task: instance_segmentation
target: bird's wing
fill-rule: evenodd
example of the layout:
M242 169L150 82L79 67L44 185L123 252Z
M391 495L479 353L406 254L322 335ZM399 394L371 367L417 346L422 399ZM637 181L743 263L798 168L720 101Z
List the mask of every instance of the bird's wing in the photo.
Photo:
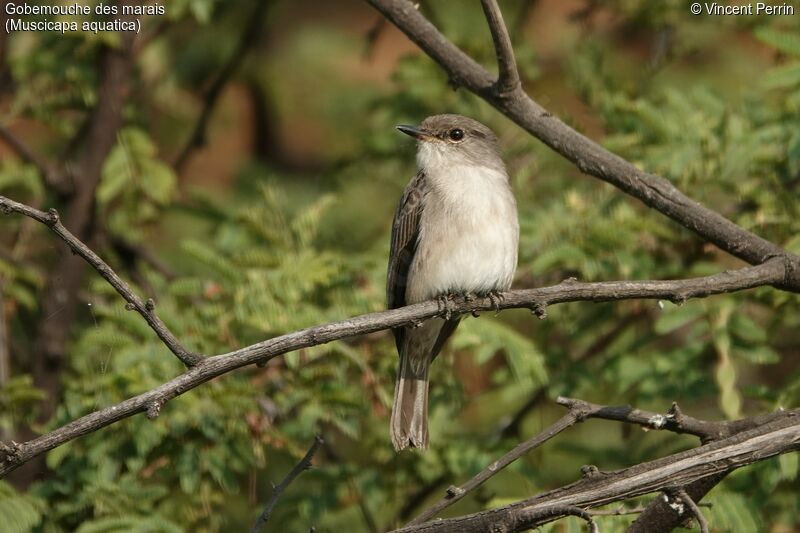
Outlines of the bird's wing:
M393 222L387 280L387 303L389 309L403 307L406 303L405 295L410 267L415 254L426 184L424 173L420 170L407 186L396 210ZM399 351L402 343L403 328L394 328L394 334Z

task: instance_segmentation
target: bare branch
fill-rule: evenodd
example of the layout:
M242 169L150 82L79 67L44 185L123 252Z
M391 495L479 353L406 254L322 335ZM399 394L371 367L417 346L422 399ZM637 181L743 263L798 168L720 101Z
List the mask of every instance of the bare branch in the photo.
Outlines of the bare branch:
M0 138L19 158L35 167L41 175L45 183L59 193L67 193L71 187L65 177L59 174L53 166L39 156L21 139L7 128L0 124Z
M588 471L580 481L507 506L450 519L439 519L399 529L394 533L440 533L449 532L469 533L496 530L508 533L525 530L557 518L553 516L534 522L525 519L538 511L559 506L570 506L586 509L678 486L682 486L778 455L800 450L800 409L783 412L773 421L696 448L613 472Z
M292 469L279 484L275 486L269 499L263 511L254 524L250 533L259 533L268 520L271 513L280 496L293 481L297 477L303 472L312 467L311 462L319 447L323 444L323 440L320 435L316 435L313 443L305 455Z
M727 252L752 264L758 264L776 256L784 257L790 266L781 287L796 292L800 291L800 257L793 254L737 225L716 212L687 197L663 177L645 172L571 128L533 100L520 88L510 93L499 93L490 73L449 41L408 0L366 0L402 31L428 55L441 66L453 82L480 96L517 124L577 166L582 172L600 178L662 213Z
M566 429L587 419L594 418L616 421L639 425L647 429L671 431L680 434L689 434L699 437L703 443L732 435L784 417L785 413L780 411L732 422L720 422L700 420L683 414L674 403L668 414L662 414L644 411L628 406L608 406L595 404L581 400L559 397L555 402L569 409L569 413L531 439L522 443L492 463L462 486L448 488L445 497L408 523L407 526L424 523L455 503L506 467L531 450L543 444ZM590 475L598 471L593 467L586 467L585 474Z
M48 433L13 447L14 451L0 462L0 478L29 460L64 443L141 412L147 412L156 417L167 401L216 377L246 365L264 363L270 359L292 351L349 337L416 323L444 313L435 300L304 329L273 338L229 353L205 358L185 351L153 311L152 301L142 302L106 263L60 224L54 211L46 213L0 196L0 212L24 214L48 226L78 254L93 266L143 317L170 349L190 367L187 372L158 387L117 404L89 414ZM599 302L628 299L659 299L682 303L688 299L776 284L785 279L786 261L778 257L759 265L705 277L682 280L647 281L628 281L585 283L569 280L555 286L507 292L499 303L487 298L455 299L449 312L464 313L514 308L528 308L541 317L545 316L547 306L566 302L587 301Z
M98 256L74 235L61 223L58 213L53 209L46 213L28 206L0 196L0 209L5 213L19 213L35 220L47 226L68 245L72 252L80 256L100 274L128 303L127 308L137 311L146 321L168 348L188 367L195 365L200 359L198 355L186 350L155 313L154 309L155 305L152 300L142 301L124 281Z
M701 533L709 533L708 523L699 507L694 501L686 492L684 489L680 489L676 494L678 498L690 511L698 522Z
M554 505L554 506L533 510L527 510L520 513L514 526L516 530L522 530L545 524L550 521L570 516L578 517L587 522L588 529L590 533L599 533L599 529L591 514L580 507L568 505ZM507 531L504 529L497 531Z
M681 434L690 434L698 437L705 443L750 429L783 416L780 411L731 422L717 422L700 420L683 414L675 402L666 414L655 413L641 410L628 406L619 407L598 405L581 400L559 397L555 402L570 409L579 409L586 412L585 418L596 418L624 422L639 425L646 429L656 429L665 430Z
M455 503L516 460L530 451L538 447L579 421L588 414L583 405L576 405L574 409L570 407L570 412L556 422L534 437L520 444L484 469L466 483L459 487L451 486L447 489L445 497L421 513L406 525L421 524Z
M498 78L496 84L496 91L498 96L512 93L520 88L520 79L510 37L500 9L496 0L481 0L482 7L491 32L497 57L498 69Z

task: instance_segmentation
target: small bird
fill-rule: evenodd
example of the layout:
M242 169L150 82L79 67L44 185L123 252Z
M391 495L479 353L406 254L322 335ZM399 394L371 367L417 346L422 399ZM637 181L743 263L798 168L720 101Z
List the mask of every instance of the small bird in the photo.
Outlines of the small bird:
M426 118L418 127L399 124L396 129L417 139L417 173L407 186L397 208L393 223L387 281L387 299L389 309L438 298L445 306L454 295L498 297L498 293L510 288L517 264L519 229L516 204L505 166L501 158L497 138L489 128L474 119L454 114L442 114ZM407 447L428 448L428 409L429 367L459 323L459 316L430 319L416 327L400 327L393 330L400 358L391 421L391 437L395 449L399 451Z

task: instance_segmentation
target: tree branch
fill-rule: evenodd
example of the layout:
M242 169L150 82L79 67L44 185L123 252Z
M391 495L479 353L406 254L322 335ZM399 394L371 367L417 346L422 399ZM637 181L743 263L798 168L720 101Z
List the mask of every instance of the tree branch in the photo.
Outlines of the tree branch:
M484 68L445 38L408 0L366 0L387 18L442 67L454 83L463 87L481 97L510 119L578 167L583 172L601 179L642 201L723 250L752 264L759 264L774 256L784 257L790 267L785 280L779 285L795 292L800 292L800 257L750 232L686 196L663 177L645 172L571 128L533 100L520 87L510 92L500 92L492 75ZM494 35L503 18L489 19Z
M509 94L520 88L519 73L517 69L517 61L514 57L514 51L505 21L496 0L481 0L481 6L492 33L492 39L497 57L497 80L495 87L498 95Z
M638 518L628 528L627 533L669 533L682 522L683 518L664 498L657 498L650 502ZM694 501L698 502L715 486L725 478L730 471L723 472L707 477L686 485L685 491Z
M510 37L500 9L497 0L481 0L482 7L491 32L497 57L499 75L496 84L496 91L499 95L511 93L520 88L521 84L513 49Z
M268 520L271 513L280 496L293 481L297 477L303 472L312 467L311 462L319 447L323 444L323 440L320 435L316 435L313 443L305 455L291 470L279 484L275 486L269 499L263 511L254 524L250 533L259 533Z
M675 493L678 498L689 510L695 518L697 520L701 533L708 533L708 523L699 507L683 488Z
M184 354L189 371L158 387L117 404L88 414L53 431L24 443L12 445L13 452L0 459L0 478L25 462L64 443L138 413L145 412L151 417L158 416L161 407L169 400L214 378L241 367L256 363L264 363L270 359L292 351L341 339L396 327L416 324L423 320L448 313L470 313L498 309L527 308L541 318L545 317L547 306L566 302L587 301L600 302L628 299L658 299L681 303L688 299L776 284L785 279L785 263L782 258L774 258L762 264L705 277L680 280L581 283L571 279L554 286L506 292L499 303L487 298L455 299L447 311L434 300L387 311L373 313L289 333L225 354L203 358L193 354ZM142 302L118 276L96 255L59 224L54 213L46 213L0 196L0 212L25 214L47 225L77 253L93 266L144 318L173 352L180 351L177 341L155 315L151 305ZM192 367L196 356L199 361Z
M675 402L667 414L655 413L641 410L628 406L609 406L594 404L583 400L560 397L555 402L568 408L569 412L556 422L532 438L520 444L484 469L462 486L448 488L446 496L408 523L407 526L424 523L455 503L516 460L575 424L591 418L623 422L638 425L648 429L671 431L678 434L689 434L699 437L704 443L754 428L785 416L784 412L780 411L731 422L717 422L700 420L683 414Z
M567 506L585 509L689 484L780 454L800 450L800 409L776 413L771 421L696 448L613 472L601 472L591 468L584 469L584 478L574 483L504 507L449 519L440 519L399 529L393 533L426 533L502 531L508 533L525 530L559 518L551 514L545 518L538 514L559 506ZM530 515L538 518L531 522Z
M248 49L258 37L263 17L269 2L265 0L258 0L252 14L248 19L248 25L242 33L241 38L236 48L213 81L204 95L203 106L186 144L174 160L173 166L179 174L183 169L194 149L202 147L206 144L206 139L208 123L218 100L223 90L233 76L246 55Z
M569 413L534 437L520 444L497 460L460 487L450 486L446 492L446 496L424 511L406 525L421 524L438 514L446 508L456 503L469 493L509 465L530 451L538 447L583 419L589 414L583 405L577 405L570 409Z
M126 308L137 311L146 321L164 343L186 366L190 367L194 365L200 360L199 356L185 349L177 339L159 318L154 311L155 305L152 299L144 301L135 294L128 284L117 275L110 266L106 263L74 235L61 223L58 213L53 209L46 213L0 195L0 210L7 214L12 213L22 214L47 226L68 245L72 252L80 256L100 274L128 303Z

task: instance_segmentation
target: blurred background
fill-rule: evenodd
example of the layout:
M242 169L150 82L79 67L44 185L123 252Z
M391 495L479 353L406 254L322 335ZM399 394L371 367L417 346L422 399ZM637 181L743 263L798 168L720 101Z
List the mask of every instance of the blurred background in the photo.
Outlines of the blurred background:
M584 175L473 95L453 88L439 68L365 2L173 0L163 16L142 17L141 34L0 32L0 194L42 208L57 207L64 222L146 297L154 297L159 315L189 348L209 355L225 352L293 330L383 309L386 260L393 209L415 168L413 142L393 129L441 112L466 113L498 132L519 204L522 237L515 288L543 286L574 276L584 281L677 278L709 274L743 265L623 193ZM389 331L296 352L219 378L169 402L155 421L139 415L64 445L0 481L0 521L12 531L234 531L250 527L276 484L321 433L325 440L312 468L286 490L267 527L274 531L381 531L403 524L443 493L564 414L552 401L558 394L664 412L674 401L696 418L731 419L799 404L800 309L797 296L767 288L676 305L649 301L555 305L542 321L523 309L466 319L432 369L430 451L394 454L387 431L397 358ZM750 230L800 254L800 5L794 16L694 17L684 1L501 0L525 84L532 96L570 125ZM152 388L178 375L183 369L137 314L126 311L119 296L42 225L15 215L0 217L0 441L22 441ZM695 446L696 440L597 420L572 428L510 467L445 514L458 515L512 502L578 479L582 464L613 470ZM706 514L715 531L796 531L798 456L793 453L737 471L708 496ZM495 54L478 1L426 0L418 8L455 43L493 71ZM603 531L621 531L633 516L600 518ZM570 519L542 528L547 531L580 531L583 523Z

